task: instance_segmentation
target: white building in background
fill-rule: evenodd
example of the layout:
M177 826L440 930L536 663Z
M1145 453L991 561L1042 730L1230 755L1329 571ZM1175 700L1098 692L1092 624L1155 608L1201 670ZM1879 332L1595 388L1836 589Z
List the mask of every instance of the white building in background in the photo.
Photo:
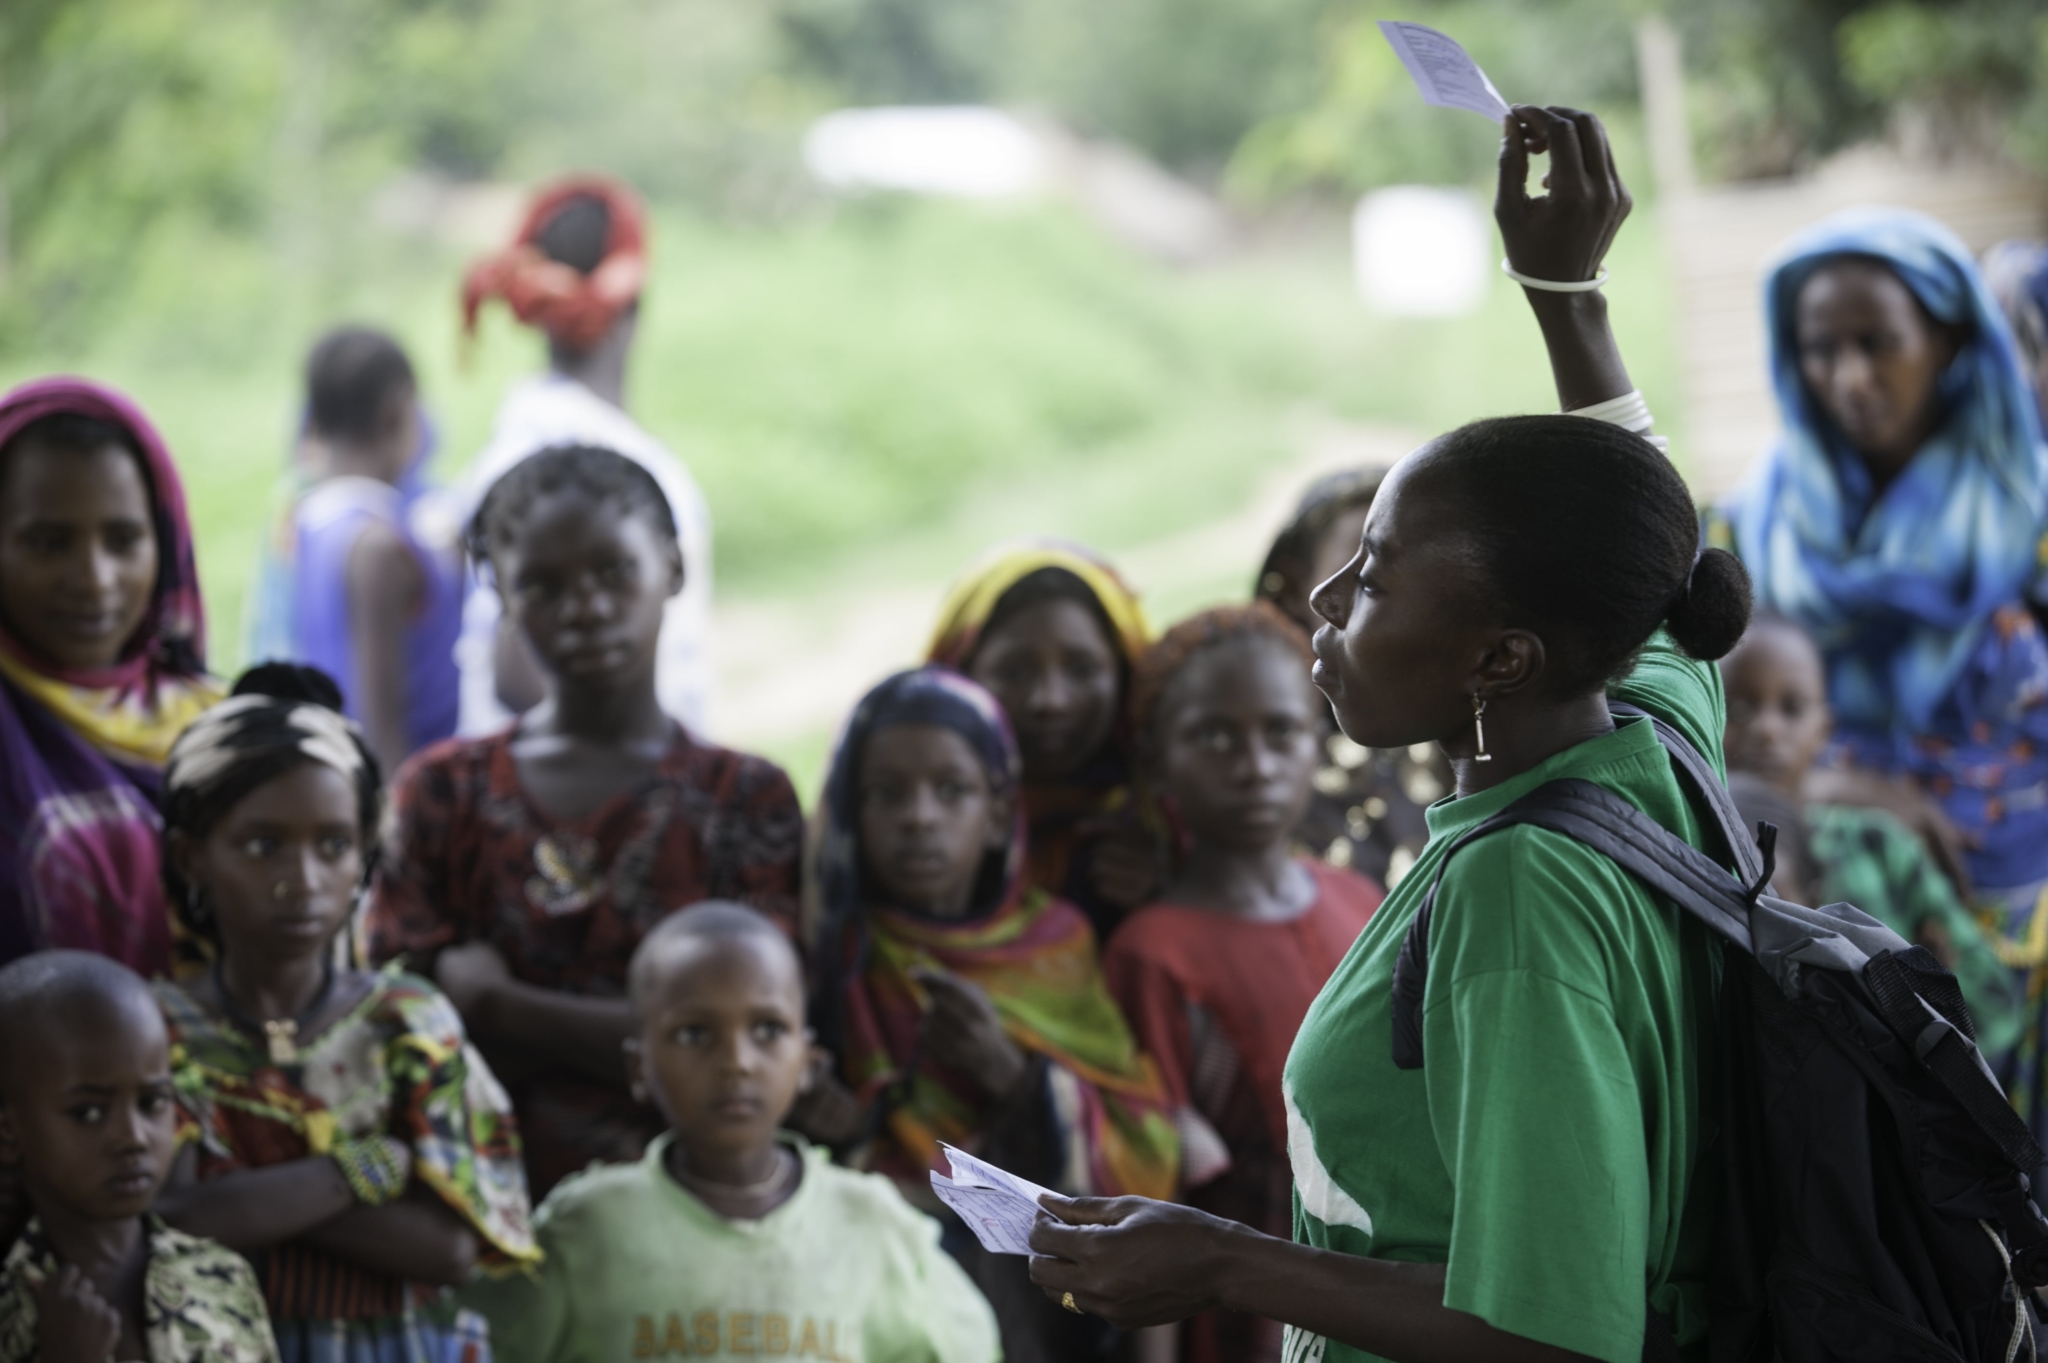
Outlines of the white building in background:
M1172 264L1198 264L1224 255L1234 240L1230 216L1212 194L1175 176L1126 145L1081 139L1053 123L983 106L899 106L840 110L816 121L804 140L804 160L812 176L841 194L884 191L989 201L1045 196L1069 200L1106 232L1145 254Z
M1401 317L1450 317L1468 314L1482 306L1492 279L1493 225L1478 198L1466 190L1418 186L1396 186L1367 193L1359 200L1352 217L1352 249L1355 281L1362 300L1376 314Z

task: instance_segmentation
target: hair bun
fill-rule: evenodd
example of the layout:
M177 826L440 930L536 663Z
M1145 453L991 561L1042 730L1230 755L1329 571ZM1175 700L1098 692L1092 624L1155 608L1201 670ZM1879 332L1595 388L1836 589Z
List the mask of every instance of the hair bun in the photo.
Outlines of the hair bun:
M1718 548L1706 548L1693 570L1687 586L1668 613L1666 624L1671 636L1685 653L1700 661L1716 661L1732 650L1747 629L1752 609L1752 584L1746 569L1736 556Z
M236 696L253 695L314 704L338 711L344 708L343 696L337 682L320 668L276 660L252 666L237 679L230 693Z

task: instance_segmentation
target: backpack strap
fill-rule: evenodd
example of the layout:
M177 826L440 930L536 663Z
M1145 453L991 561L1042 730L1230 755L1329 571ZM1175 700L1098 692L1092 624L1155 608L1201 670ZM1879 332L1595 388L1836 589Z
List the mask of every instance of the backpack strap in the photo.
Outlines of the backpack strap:
M1571 837L1607 857L1655 891L1667 897L1744 953L1752 953L1748 922L1751 895L1728 870L1611 791L1590 781L1570 777L1543 785L1461 836L1447 851L1404 940L1393 971L1393 1059L1399 1069L1423 1067L1422 1006L1428 970L1429 940L1435 900L1450 861L1469 843L1512 825L1530 824Z
M1757 843L1721 777L1706 757L1676 729L1660 718L1632 704L1609 699L1609 713L1619 717L1647 717L1687 791L1709 815L1710 842L1719 842L1718 851L1726 855L1714 858L1726 865L1733 865L1745 884L1758 884L1765 868Z

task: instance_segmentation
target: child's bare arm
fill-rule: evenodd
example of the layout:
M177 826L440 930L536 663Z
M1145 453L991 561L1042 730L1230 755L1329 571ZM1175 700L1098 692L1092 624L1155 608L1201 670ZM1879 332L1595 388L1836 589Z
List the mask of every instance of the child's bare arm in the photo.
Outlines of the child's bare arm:
M475 1231L432 1192L416 1186L404 1199L382 1206L357 1206L325 1222L303 1237L306 1243L340 1259L401 1278L443 1286L461 1286L473 1276L479 1248Z
M173 1227L192 1235L214 1240L243 1253L267 1248L299 1237L360 1204L334 1160L324 1157L311 1157L251 1170L236 1171L201 1181L196 1178L197 1147L188 1144L181 1152L153 1210Z
M443 950L435 960L435 979L461 1015L471 1035L489 1056L501 1049L536 1054L596 1078L624 1085L626 1078L623 1043L634 1031L630 1008L624 1000L584 997L529 985L514 978L501 953L486 943L473 942Z

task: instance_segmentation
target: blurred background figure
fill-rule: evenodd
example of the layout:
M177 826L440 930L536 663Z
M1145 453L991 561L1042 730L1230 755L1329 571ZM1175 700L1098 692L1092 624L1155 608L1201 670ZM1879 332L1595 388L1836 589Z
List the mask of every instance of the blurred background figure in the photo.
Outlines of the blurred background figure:
M1422 810L1452 789L1448 763L1436 749L1380 751L1361 748L1339 732L1326 704L1318 704L1318 749L1322 758L1313 782L1314 793L1295 836L1303 845L1332 866L1351 869L1380 884L1392 884L1411 866L1428 837ZM1255 599L1272 603L1310 635L1323 623L1308 604L1312 589L1337 572L1358 549L1366 517L1386 470L1381 466L1334 471L1311 484L1268 551L1255 585Z
M2045 421L2048 425L2048 242L2012 240L1998 244L1984 259L1986 282L2006 315L2020 349L2021 358Z
M545 333L550 367L544 375L514 383L501 404L489 443L470 467L466 504L472 514L492 485L518 463L550 445L586 444L614 450L648 469L670 504L684 556L684 584L669 606L663 630L657 686L664 710L701 733L705 730L711 686L709 642L712 556L710 516L701 493L683 463L625 413L625 385L647 273L647 221L640 198L622 183L597 175L559 180L536 196L510 246L472 266L463 284L464 328L473 335L482 304L501 298L522 323ZM543 680L525 641L500 626L499 601L482 564L467 598L458 658L462 676L462 733L476 734L495 729L542 698Z
M362 725L383 770L394 771L411 752L456 732L457 676L454 650L461 619L461 556L445 497L427 483L423 472L433 452L411 361L394 339L368 327L342 327L321 338L306 360L304 424L290 472L294 493L268 545L252 602L251 657L310 664L336 679L343 692L345 713Z

